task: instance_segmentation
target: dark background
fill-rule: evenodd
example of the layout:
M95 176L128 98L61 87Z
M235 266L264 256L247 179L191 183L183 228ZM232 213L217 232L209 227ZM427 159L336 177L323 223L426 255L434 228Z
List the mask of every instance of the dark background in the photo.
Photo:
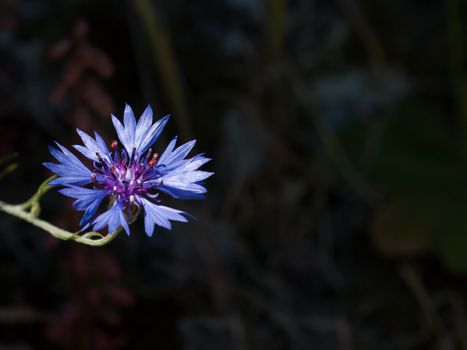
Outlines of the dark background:
M203 168L217 173L207 181L208 199L201 201L169 201L170 205L188 211L198 218L186 224L175 224L171 232L160 227L152 239L145 236L141 222L133 224L131 237L123 235L101 249L57 240L37 228L0 212L0 349L18 350L39 349L268 349L364 350L369 349L467 349L467 61L467 3L460 0L377 1L369 0L203 0L65 1L0 0L0 199L13 203L25 201L49 174L40 163L53 160L46 147L56 140L67 146L79 141L73 129L98 130L109 143L115 136L109 113L121 116L127 101L138 116L149 102L159 117L171 113L172 119L157 145L160 151L176 133L184 141L197 138L195 153L204 152L214 159ZM73 211L70 201L53 190L42 199L42 217L63 228L77 230L80 214Z

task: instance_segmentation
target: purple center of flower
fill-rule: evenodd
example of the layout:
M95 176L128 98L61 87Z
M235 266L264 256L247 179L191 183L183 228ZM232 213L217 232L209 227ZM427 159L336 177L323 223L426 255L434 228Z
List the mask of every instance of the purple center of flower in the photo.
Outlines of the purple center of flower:
M125 207L129 209L136 206L137 210L140 206L137 195L146 195L152 198L156 198L158 194L152 194L148 191L155 189L162 184L162 180L155 174L155 166L158 160L158 154L149 149L145 155L137 156L135 147L129 156L125 149L119 151L117 141L113 141L111 145L112 151L108 158L103 158L99 152L95 152L98 160L93 163L94 167L94 171L92 175L92 179L96 189L104 189L108 190L111 196L111 201L117 201Z

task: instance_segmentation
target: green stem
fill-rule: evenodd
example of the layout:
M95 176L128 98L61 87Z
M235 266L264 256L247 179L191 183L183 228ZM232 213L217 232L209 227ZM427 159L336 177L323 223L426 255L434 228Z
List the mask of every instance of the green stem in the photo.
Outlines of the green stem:
M65 240L72 240L84 244L92 246L101 246L108 243L117 237L121 230L120 228L114 232L103 237L99 232L89 232L83 235L80 235L64 230L53 225L48 222L38 218L32 213L23 209L22 205L13 205L0 201L0 210L24 220L42 229L58 239ZM91 239L96 238L98 239Z
M22 204L18 205L23 209L28 209L32 207L35 204L39 202L41 197L46 193L51 190L54 186L51 186L47 184L58 176L54 175L45 180L39 187L35 194L27 201Z
M53 187L47 184L57 176L52 176L42 183L38 190L29 200L22 204L14 205L0 201L0 210L17 217L32 224L33 225L40 228L55 237L62 240L70 240L90 246L102 246L110 242L117 237L121 231L120 227L114 232L104 236L98 232L93 231L82 234L74 233L64 230L48 222L38 218L40 207L39 202L41 197Z

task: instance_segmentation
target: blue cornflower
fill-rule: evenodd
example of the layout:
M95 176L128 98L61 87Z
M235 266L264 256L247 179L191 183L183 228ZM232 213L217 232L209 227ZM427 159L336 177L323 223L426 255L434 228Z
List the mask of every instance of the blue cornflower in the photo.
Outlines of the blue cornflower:
M162 132L169 118L168 115L152 124L152 108L148 106L137 122L130 106L126 105L124 113L124 125L112 114L112 121L123 149L119 149L118 141L112 141L109 149L100 135L96 131L93 138L79 129L76 130L84 145L74 145L74 148L93 163L92 170L87 167L70 151L56 142L58 148L49 147L50 152L59 163L43 163L46 167L57 175L49 184L63 187L58 191L66 196L76 199L73 204L76 210L85 211L79 225L85 228L92 224L94 230L99 230L107 226L109 234L121 227L129 234L129 224L133 222L141 211L144 211L145 230L148 236L152 236L155 225L171 229L171 221L187 222L186 213L182 211L162 205L158 195L163 192L177 199L202 199L207 191L202 182L214 173L198 170L201 166L210 160L202 154L189 158L185 158L195 145L194 140L175 148L177 137L172 140L160 157L151 148ZM108 198L108 209L93 219L102 202Z

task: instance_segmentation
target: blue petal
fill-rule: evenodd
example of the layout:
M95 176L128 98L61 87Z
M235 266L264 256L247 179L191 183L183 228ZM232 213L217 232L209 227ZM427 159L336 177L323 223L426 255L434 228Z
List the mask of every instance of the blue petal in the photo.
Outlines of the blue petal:
M71 184L82 185L90 183L92 181L90 173L82 174L76 171L76 169L72 167L68 167L64 165L51 163L43 163L43 165L60 177L58 177L49 182L49 185L54 185Z
M174 182L167 182L165 180L159 188L162 190L169 188L176 189L180 191L179 194L185 193L202 194L207 192L206 188L199 184L194 183ZM177 197L180 199L184 199L184 197Z
M176 135L170 142L162 154L159 159L159 164L165 164L167 160L172 153L175 147L178 138Z
M157 140L164 128L169 118L169 116L164 117L152 125L152 110L150 106L147 107L141 116L137 124L132 110L130 106L126 103L124 114L124 125L112 114L112 121L116 130L120 140L129 155L131 155L134 148L138 156L139 156L143 153Z
M138 153L139 151L139 146L148 132L151 127L152 123L152 117L153 113L151 107L148 105L138 121L136 128L135 139L135 143L138 147Z
M192 171L197 169L206 163L212 160L211 158L204 157L204 156L200 154L190 159L190 160L185 166L185 170L188 171Z
M180 146L174 150L171 157L171 161L177 161L185 158L192 149L196 143L196 140L192 140Z
M78 199L73 203L74 207L78 210L85 211L81 220L80 226L87 224L91 218L95 213L100 205L105 196L108 194L108 190L98 190L79 187L73 186L72 186L59 190L60 193L69 197Z
M170 118L170 116L168 115L159 120L151 127L143 138L140 144L136 145L137 147L137 151L140 155L145 152L148 148L156 142L165 127L165 126Z
M203 194L207 192L207 190L199 192L194 192L190 190L167 186L163 184L157 188L159 190L163 192L168 194L174 198L178 199L193 200L204 199L207 197Z
M145 212L145 231L150 238L153 234L155 225L161 226L168 229L171 229L171 224L170 220L175 221L183 222L187 222L187 219L182 215L189 215L182 211L165 206L157 205L142 197L139 198L143 205Z
M122 210L121 205L116 201L113 206L108 210L103 213L96 218L93 222L94 227L92 228L95 230L99 230L108 225L108 230L109 234L115 232L121 225L129 236L129 232L130 233L129 229L128 224Z
M207 191L203 185L202 181L213 175L213 173L198 170L198 168L210 160L201 154L195 156L189 159L184 159L195 145L195 140L186 143L175 149L176 137L170 143L162 155L151 178L162 180L162 184L156 188L176 198L181 199L202 199Z
M80 145L73 145L74 148L83 155L87 158L92 160L94 161L98 161L98 156L97 158L96 153L90 150L84 146Z
M125 129L119 120L113 115L111 115L113 124L117 133L119 139L122 144L125 148L128 154L131 154L132 148L133 146L129 142L128 138L127 138Z
M60 176L76 176L77 172L74 166L69 166L62 164L58 164L47 162L42 164L57 175ZM89 176L87 176L89 181L90 180Z
M90 183L91 182L90 178L87 180L80 177L71 177L65 176L63 177L59 177L49 182L50 187L51 186L58 186L79 185L85 185Z
M168 167L173 167L177 165L177 163L184 159L194 146L197 140L193 140L182 145L173 150L174 145L173 139L161 157L158 163L160 164L164 164ZM169 152L166 151L169 150Z
M66 148L57 142L55 142L56 144L60 149L61 153L58 151L56 152L60 153L64 158L61 162L63 163L67 162L75 165L82 168L86 168L86 166L72 153ZM49 146L49 150L54 148L50 147Z
M176 184L181 184L196 183L200 181L205 180L215 173L196 170L198 171L186 171L183 167L182 169L178 169L170 173L162 178L164 184L175 187L180 187Z
M49 145L49 150L50 152L59 162L64 163L69 163L81 168L87 169L86 167L76 156L63 146L57 142L55 142L56 144L60 149L60 151L50 146Z
M58 150L51 146L48 146L49 151L54 158L58 161L62 163L71 162L71 160L64 154Z
M136 122L134 114L131 108L128 104L125 104L124 117L125 135L130 149L126 148L130 155L132 151L135 146L135 140Z
M103 141L101 137L98 143L91 137L87 134L79 129L75 129L80 137L81 138L86 149L81 146L77 145L73 146L79 151L86 157L94 161L98 161L100 159L96 155L96 153L99 153L101 157L107 160L110 160L109 151L107 147Z
M98 145L102 150L105 154L109 154L110 153L104 140L103 139L97 131L94 131L95 138Z
M48 184L53 185L66 185L70 184L83 185L91 182L91 172L80 160L64 147L57 143L57 145L60 149L60 151L52 147L48 147L50 152L60 163L58 164L47 162L42 164L47 168L59 176L59 178L53 180Z

